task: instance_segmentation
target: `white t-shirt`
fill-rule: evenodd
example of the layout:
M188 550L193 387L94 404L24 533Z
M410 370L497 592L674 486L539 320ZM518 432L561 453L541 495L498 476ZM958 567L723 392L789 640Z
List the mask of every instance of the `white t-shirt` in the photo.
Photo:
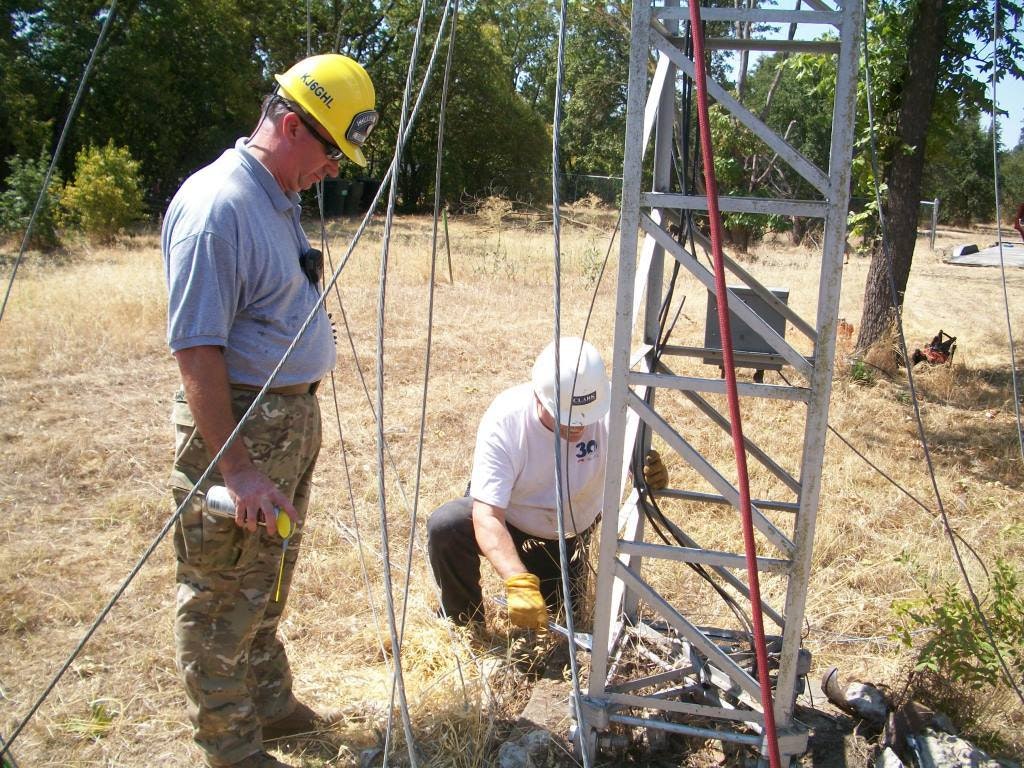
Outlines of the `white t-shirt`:
M479 424L473 467L470 494L474 499L505 510L507 523L530 535L555 540L558 534L555 487L554 434L541 423L532 386L525 383L502 392L491 404ZM562 456L563 497L567 495L572 500L563 502L566 535L584 531L592 525L601 512L607 459L607 417L585 428L581 437L571 442L560 441Z

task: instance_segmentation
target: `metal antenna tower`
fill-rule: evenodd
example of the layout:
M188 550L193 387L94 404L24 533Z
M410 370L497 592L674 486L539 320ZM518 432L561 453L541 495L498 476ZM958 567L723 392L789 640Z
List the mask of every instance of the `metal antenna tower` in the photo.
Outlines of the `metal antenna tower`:
M750 602L738 520L739 501L728 419L723 414L725 383L720 377L721 345L712 335L690 346L660 343L671 319L662 309L667 290L666 265L676 268L710 305L716 302L713 274L697 257L707 239L693 221L707 213L707 198L679 183L677 147L687 142L689 101L681 97L694 77L694 61L686 51L689 9L684 0L637 0L633 4L622 207L622 225L613 356L609 462L601 536L591 673L576 744L590 751L613 744L634 728L643 728L652 747L672 733L751 746L767 756L764 720L749 631ZM811 218L822 221L820 257L804 265L804 296L766 288L749 269L726 257L737 363L759 370L752 383L739 383L747 454L751 459L752 505L774 693L774 712L783 764L806 750L808 733L793 717L798 686L811 665L801 639L821 482L846 235L862 9L860 1L788 0L796 8L757 8L754 0L731 7L701 7L707 49L801 53L830 57L836 80L827 171L818 167L711 78L708 96L770 150L771 163L784 164L797 175L802 197L720 197L722 212ZM632 455L643 455L654 433L674 453L672 486L649 497L634 488L624 497ZM795 40L792 25L808 25L815 37L832 31L831 40ZM711 37L724 21L748 32L736 37ZM783 371L779 383L763 383L764 370ZM795 278L773 273L770 264L758 270L773 281ZM758 444L773 435L774 456ZM752 27L766 38L750 38Z

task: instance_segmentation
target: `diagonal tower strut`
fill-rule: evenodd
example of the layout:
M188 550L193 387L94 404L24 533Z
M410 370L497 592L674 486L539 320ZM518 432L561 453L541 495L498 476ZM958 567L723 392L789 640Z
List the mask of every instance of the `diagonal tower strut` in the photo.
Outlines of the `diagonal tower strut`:
M708 532L692 521L717 516L724 532L738 519L738 493L730 462L714 442L730 430L720 405L725 388L717 368L701 364L721 359L721 348L709 343L665 344L666 269L677 268L714 303L726 298L729 310L759 341L759 351L736 349L737 361L759 370L752 383L739 384L741 407L794 438L781 450L762 434L745 437L746 453L756 464L758 497L751 500L758 545L757 568L769 585L762 610L768 620L775 717L784 764L807 748L807 734L793 718L798 686L811 661L800 646L821 482L846 235L862 6L855 0L787 0L795 8L700 8L703 20L751 25L808 25L817 41L798 40L782 26L769 27L765 38L704 38L712 50L779 51L829 57L837 74L827 168L820 168L716 82L709 82L707 95L797 176L808 197L721 197L722 212L809 217L821 221L821 250L807 267L818 278L796 309L787 302L788 292L765 287L775 281L770 269L760 275L728 258L729 296L717 297L713 277L697 251L706 239L694 221L708 210L707 198L678 180L676 148L686 130L688 103L680 96L694 78L695 65L686 43L687 0L638 0L633 5L622 205L622 224L614 338L608 470L600 547L591 674L576 744L592 752L617 732L636 728L744 744L765 752L764 718L747 620L753 610L745 577L742 539L723 535L707 545ZM651 495L643 487L625 495L627 474L637 445L645 452L654 434L672 454L673 486ZM763 369L780 370L782 383L763 383ZM694 590L685 586L694 569L701 571ZM729 607L716 613L708 602Z

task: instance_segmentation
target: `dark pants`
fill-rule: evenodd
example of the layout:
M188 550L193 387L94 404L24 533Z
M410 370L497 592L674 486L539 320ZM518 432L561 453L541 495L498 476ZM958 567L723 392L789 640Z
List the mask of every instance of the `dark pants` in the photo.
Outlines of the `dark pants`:
M442 608L448 617L461 624L471 621L482 621L484 617L480 579L480 551L476 541L472 517L473 498L463 497L449 502L434 510L427 523L428 555L435 579L440 587ZM562 588L558 541L529 536L511 525L507 526L520 557L528 571L540 578L540 590L553 617L557 616L562 604ZM589 530L566 540L570 587L575 616L579 616L587 585L587 546L590 534Z

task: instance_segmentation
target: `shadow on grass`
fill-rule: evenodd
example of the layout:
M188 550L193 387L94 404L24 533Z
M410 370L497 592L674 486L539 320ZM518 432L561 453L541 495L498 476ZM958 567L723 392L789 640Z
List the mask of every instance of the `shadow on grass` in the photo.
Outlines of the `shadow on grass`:
M960 470L966 470L975 475L1007 485L1020 485L1024 480L1024 471L1021 466L1021 452L1016 423L996 423L980 425L975 422L951 423L942 428L929 430L927 435L930 452L938 463Z
M65 248L57 248L52 250L43 252L36 250L30 250L26 251L21 261L19 269L28 268L36 271L54 267L62 267L73 263L79 259L72 251ZM18 244L11 247L0 246L0 269L5 273L9 272L18 261Z
M962 365L942 366L919 365L914 368L915 384L919 397L925 402L932 402L969 411L982 411L994 409L1013 411L1013 376L1009 367L970 368ZM906 383L905 373L901 372L902 376L893 380L896 382Z

